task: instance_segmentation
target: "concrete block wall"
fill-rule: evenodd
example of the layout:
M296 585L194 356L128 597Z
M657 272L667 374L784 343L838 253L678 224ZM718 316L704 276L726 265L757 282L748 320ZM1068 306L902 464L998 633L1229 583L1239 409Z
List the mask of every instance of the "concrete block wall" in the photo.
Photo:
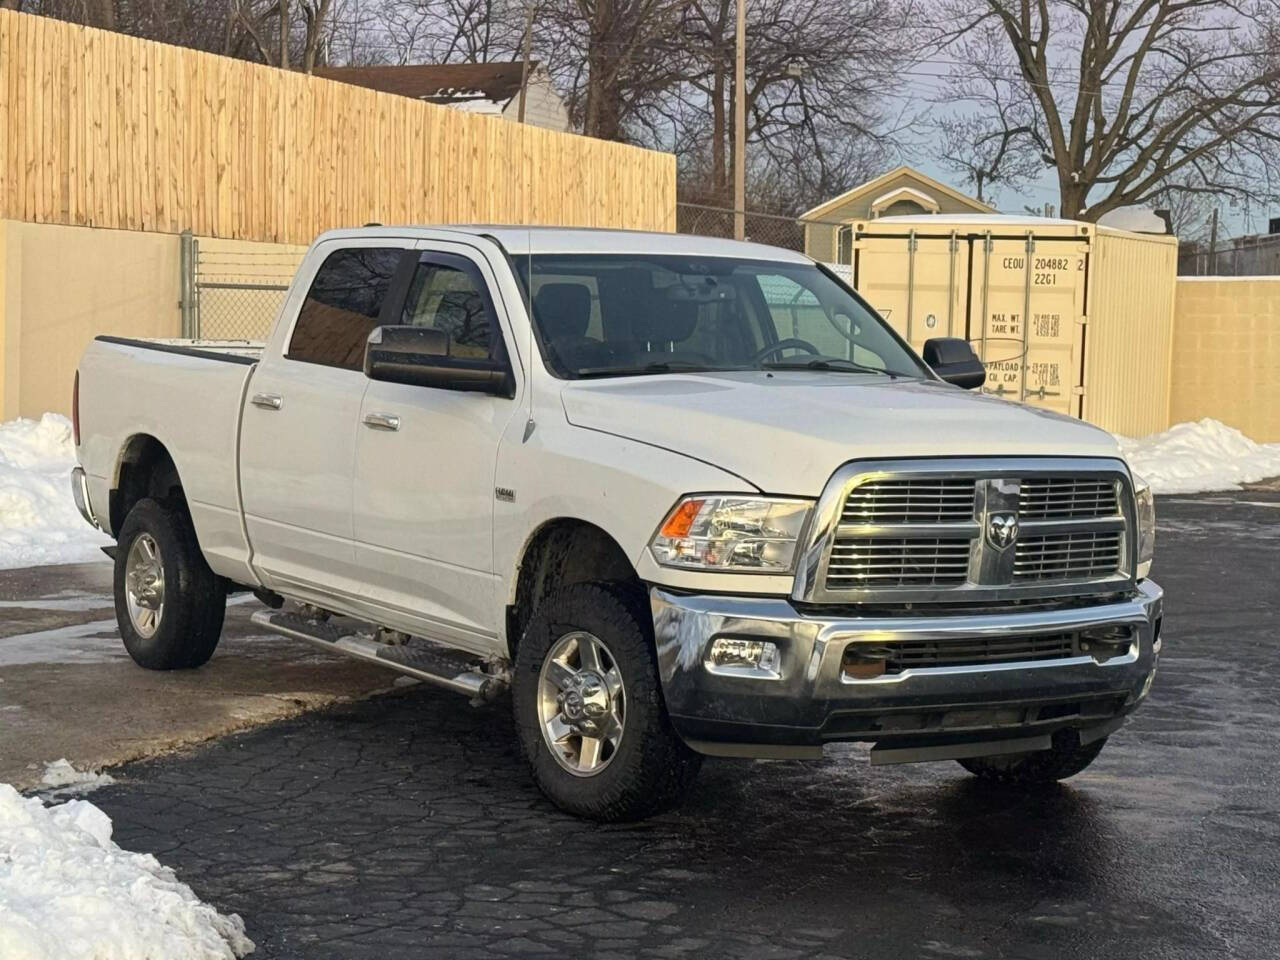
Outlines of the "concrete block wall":
M1257 442L1280 442L1280 276L1180 278L1177 282L1170 387L1170 423L1211 417L1237 428Z

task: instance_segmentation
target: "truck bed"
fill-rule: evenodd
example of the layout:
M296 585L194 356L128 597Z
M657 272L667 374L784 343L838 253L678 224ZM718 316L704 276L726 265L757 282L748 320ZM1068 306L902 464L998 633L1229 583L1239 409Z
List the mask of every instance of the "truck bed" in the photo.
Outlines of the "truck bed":
M118 485L121 463L143 444L160 443L177 468L201 545L214 571L246 582L249 552L241 517L238 478L238 443L242 406L262 345L251 341L156 340L98 337L87 349L79 368L80 463L87 472L91 505L100 524L111 533L114 519L109 516L110 491Z

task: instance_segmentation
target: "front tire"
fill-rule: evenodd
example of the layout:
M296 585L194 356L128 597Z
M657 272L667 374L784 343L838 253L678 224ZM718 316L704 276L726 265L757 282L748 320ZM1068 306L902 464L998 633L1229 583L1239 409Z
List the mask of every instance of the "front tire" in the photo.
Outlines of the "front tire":
M1067 779L1085 770L1100 753L1108 738L1103 737L1084 745L1080 744L1078 731L1067 729L1054 733L1052 748L1044 751L959 759L958 763L975 776L987 781L1015 785L1040 785Z
M641 819L676 805L692 784L700 765L700 757L685 745L671 726L662 697L654 650L651 620L641 592L620 584L582 583L568 586L542 604L535 612L519 644L515 661L512 695L515 723L534 778L543 793L562 810L589 819L611 822Z
M220 637L227 604L224 582L210 570L201 553L189 515L183 506L168 506L150 498L135 503L121 526L117 542L114 573L114 597L118 624L127 651L136 663L151 670L189 669L203 665L212 655Z

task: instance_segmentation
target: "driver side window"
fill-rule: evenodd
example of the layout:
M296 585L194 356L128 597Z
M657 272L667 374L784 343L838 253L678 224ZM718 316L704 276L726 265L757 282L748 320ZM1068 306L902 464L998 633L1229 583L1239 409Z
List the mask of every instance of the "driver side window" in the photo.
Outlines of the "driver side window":
M497 331L493 311L484 282L473 266L459 257L424 257L417 267L411 282L400 322L405 325L431 328L449 335L451 356L476 359L492 357Z

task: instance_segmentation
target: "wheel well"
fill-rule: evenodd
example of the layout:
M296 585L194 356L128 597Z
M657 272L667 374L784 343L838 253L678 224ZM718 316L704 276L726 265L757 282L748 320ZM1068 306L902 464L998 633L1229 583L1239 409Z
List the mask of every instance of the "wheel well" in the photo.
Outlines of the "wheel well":
M169 453L160 441L149 435L136 435L127 442L118 468L116 485L110 494L109 514L112 531L118 531L129 512L138 501L148 497L162 501L185 500L177 470Z
M507 629L508 645L512 655L531 615L544 600L558 589L571 584L590 581L640 584L640 580L622 548L605 530L585 521L565 518L548 522L537 531L527 545L519 566L514 603L507 607Z

